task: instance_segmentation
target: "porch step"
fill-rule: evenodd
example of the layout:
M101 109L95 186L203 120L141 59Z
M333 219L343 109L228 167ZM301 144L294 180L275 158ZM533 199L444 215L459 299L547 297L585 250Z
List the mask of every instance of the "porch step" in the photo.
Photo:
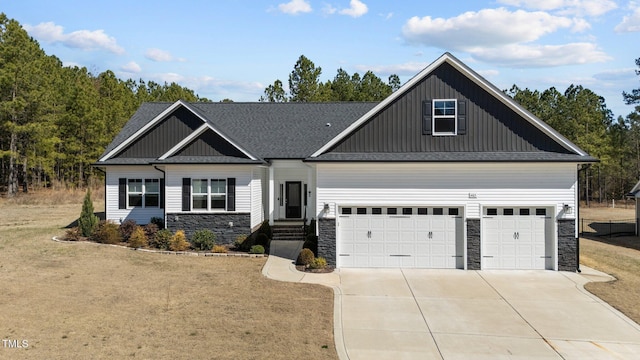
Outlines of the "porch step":
M272 240L298 241L304 240L304 229L302 224L298 225L277 225L277 224L271 227L273 232Z

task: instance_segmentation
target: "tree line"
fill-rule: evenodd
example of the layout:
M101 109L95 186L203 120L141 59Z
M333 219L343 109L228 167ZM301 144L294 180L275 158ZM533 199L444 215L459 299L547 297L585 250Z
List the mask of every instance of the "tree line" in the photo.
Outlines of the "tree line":
M58 184L69 186L84 186L100 174L90 166L141 104L148 101L174 101L181 99L188 101L210 101L205 98L201 98L191 90L175 83L171 84L119 79L110 70L94 75L83 67L65 67L57 57L46 55L36 40L29 36L19 23L1 13L0 21L0 190L10 196L20 191Z
M58 58L45 54L38 43L15 21L0 12L0 191L12 196L18 192L59 184L65 186L84 186L100 179L102 174L90 166L143 102L184 100L191 102L211 102L177 83L163 84L141 80L121 80L110 70L95 75L83 67L65 67ZM640 177L640 88L621 94L627 104L637 105L632 113L615 119L602 97L582 86L572 84L563 93L553 87L543 91L522 89L515 85L504 92L601 162L580 173L581 199L604 201L623 198ZM390 75L386 83L369 70L363 75L339 69L332 80L320 81L322 69L302 54L289 75L287 91L281 79L268 86L258 101L270 102L323 101L381 101L401 86L398 75ZM635 63L640 69L640 57Z

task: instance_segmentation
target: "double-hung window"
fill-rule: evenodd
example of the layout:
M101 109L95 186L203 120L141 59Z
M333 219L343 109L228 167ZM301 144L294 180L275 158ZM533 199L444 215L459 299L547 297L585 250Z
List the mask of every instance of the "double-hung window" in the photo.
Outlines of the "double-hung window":
M192 179L192 210L199 210L208 211L213 210L225 210L227 204L226 179Z
M448 99L446 100L433 100L433 109L432 115L433 127L432 125L433 135L457 135L457 101L454 99Z
M127 208L138 207L159 207L160 203L160 184L159 179L127 179Z

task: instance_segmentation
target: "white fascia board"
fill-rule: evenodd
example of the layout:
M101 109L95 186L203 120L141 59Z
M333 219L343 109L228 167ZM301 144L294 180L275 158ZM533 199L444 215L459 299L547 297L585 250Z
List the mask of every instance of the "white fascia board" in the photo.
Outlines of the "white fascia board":
M310 156L311 157L316 157L322 154L363 124L380 111L405 93L443 63L447 62L453 66L477 84L527 120L537 128L556 140L566 148L582 156L589 155L556 131L543 121L533 115L514 100L449 53L445 53L439 58L424 69L406 83L399 89L353 123L343 131Z
M194 139L208 129L211 128L205 123L200 127L190 134L164 154L157 159L164 160L168 157L174 154L188 144Z
M104 156L98 161L103 161L107 160L119 152L138 138L148 130L162 120L180 106L184 106L187 107L185 103L181 100L178 100L158 115L115 148Z

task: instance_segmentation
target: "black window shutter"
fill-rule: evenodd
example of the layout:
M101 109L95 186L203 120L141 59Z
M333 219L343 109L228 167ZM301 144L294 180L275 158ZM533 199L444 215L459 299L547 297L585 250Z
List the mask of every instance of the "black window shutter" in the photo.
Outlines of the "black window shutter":
M159 193L160 199L159 198L160 203L160 208L165 208L165 180L166 179L162 178L160 180L160 195Z
M191 209L191 178L183 178L182 181L182 211L190 211Z
M425 100L427 101L423 101L422 105L423 105L422 113L423 131L423 135L431 135L432 133L432 101L430 100Z
M126 203L127 203L126 199L127 191L126 192L127 184L127 179L125 178L119 178L119 183L118 204L118 208L121 209L126 209Z
M234 178L228 178L227 181L227 211L235 211L235 195L236 179Z
M466 104L466 100L459 100L458 103L458 128L457 133L458 135L462 135L466 134L467 128Z

